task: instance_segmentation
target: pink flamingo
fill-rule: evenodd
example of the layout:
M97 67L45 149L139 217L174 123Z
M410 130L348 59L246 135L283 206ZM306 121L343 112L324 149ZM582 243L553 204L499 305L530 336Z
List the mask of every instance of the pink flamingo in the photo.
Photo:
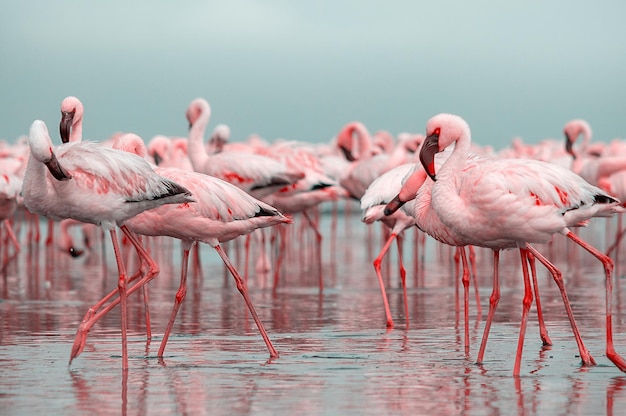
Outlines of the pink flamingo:
M60 135L63 143L72 142L79 142L82 138L82 124L84 111L82 103L77 97L71 96L66 96L61 103L61 113L62 115L59 127ZM54 222L49 219L48 222L48 236L46 241L46 245L51 246L54 238Z
M18 206L18 198L22 184L22 180L12 173L0 173L0 224L5 230L8 239L14 247L14 254L9 256L8 245L5 251L5 257L0 268L0 275L4 273L5 269L12 259L16 257L20 250L20 245L11 224L11 220Z
M571 232L569 227L585 225L593 216L608 216L621 211L618 200L568 170L552 164L538 161L513 159L485 159L473 165L467 163L471 139L470 127L461 117L449 114L440 114L430 119L427 125L427 138L420 153L420 160L434 182L431 192L431 204L442 222L477 245L493 248L509 248L511 239L516 241L518 246L529 251L542 262L548 261L527 243L546 243L557 233L563 234L584 248L601 261L604 267L606 278L607 357L622 371L626 371L626 361L615 351L612 336L612 324L611 301L613 261ZM532 294L527 269L523 266L525 295L523 301L522 321L513 375L519 375L528 310L532 301ZM436 175L433 155L446 149L450 144L455 144L454 150ZM591 356L579 341L579 347L583 364L593 363ZM567 308L569 304L561 278L555 276ZM568 312L573 330L577 333L574 318Z
M121 258L115 228L116 224L133 244L138 254L150 267L149 274L154 275L158 274L158 267L135 237L124 224L126 220L146 210L166 204L175 204L194 201L188 190L168 179L156 174L147 162L136 155L87 142L71 142L54 149L45 122L36 119L30 127L29 142L31 152L24 179L22 191L25 205L29 211L58 221L69 218L98 225L109 231L113 245L119 271L118 288L122 312L122 369L127 370L128 364L126 326L126 295L127 285L125 268Z
M396 240L399 256L400 277L403 290L405 314L407 327L409 323L408 301L406 290L406 272L402 260L402 232L406 229L416 225L413 215L414 201L410 201L401 209L387 215L384 213L384 209L401 188L403 179L411 174L416 164L412 163L408 163L396 167L382 174L369 185L361 199L362 221L369 225L379 220L388 227L391 231L386 242L375 259L373 264L383 298L383 302L385 310L387 327L391 329L394 325L391 314L381 271L381 264L392 243Z
M63 99L61 105L61 121L59 125L60 136L63 142L63 143L72 142L80 142L82 139L82 127L84 112L84 108L82 103L76 96L68 96Z
M172 138L162 135L155 135L150 141L147 146L147 152L152 158L157 166L164 167L173 167L193 171L193 168L189 159L187 148L188 143L186 138L176 137Z
M574 159L571 169L588 182L597 186L602 179L622 170L626 170L626 157L619 155L607 155L602 153L602 148L594 147L590 144L592 136L592 131L590 126L585 120L579 119L574 119L565 124L563 131L566 139L565 147L567 152L571 154ZM581 134L583 137L583 142L579 150L575 151L573 146L577 139Z
M229 126L225 124L218 124L215 128L209 140L208 149L210 153L219 153L225 150L224 148L228 143L230 139L231 131Z
M418 228L428 234L436 240L444 244L457 247L463 263L463 270L462 281L464 288L465 351L469 354L469 279L470 275L466 258L465 245L472 249L471 240L444 224L431 206L431 190L434 183L428 176L420 163L407 179L397 195L386 206L384 211L385 215L391 215L400 207L409 202L415 200L411 213L414 217L415 223ZM528 257L526 251L520 250L522 258L526 258L533 267L533 280L535 291L540 331L540 336L544 345L552 345L543 317L536 276L534 272L534 257ZM498 273L499 249L494 249L494 290L490 299L490 312L487 318L486 327L490 327L494 316L495 310L500 298ZM473 273L477 306L480 311L480 298L474 269ZM478 362L482 361L487 338L484 337L479 351ZM474 157L468 160L468 164L477 163L479 159ZM511 246L515 248L515 242L511 242ZM474 256L470 255L470 263ZM438 160L437 167L441 164ZM447 152L446 157L450 154Z
M186 294L186 285L189 251L195 242L203 242L212 246L221 258L235 279L237 288L243 297L254 320L266 344L272 358L277 358L278 354L256 312L245 284L220 244L258 229L292 221L274 208L258 200L231 184L211 176L176 168L163 168L156 167L155 171L161 175L183 185L193 193L195 201L183 203L179 205L164 205L141 213L127 220L125 224L129 229L138 234L152 236L169 236L182 240L183 254L180 285L176 295L173 309L157 355L162 357L178 311ZM137 135L130 133L119 137L113 147L145 157L146 151L142 139ZM77 355L82 351L87 332L100 318L119 302L119 297L104 309L83 322L75 341ZM139 283L130 288L129 293L137 289Z
M626 201L626 170L621 170L606 177L600 179L598 186L603 189L608 193L615 196L622 201ZM618 218L617 230L614 242L611 245L606 251L606 255L610 255L618 247L626 232L626 230L622 226L622 217L621 214Z
M204 134L210 118L210 105L204 98L197 98L192 101L188 107L186 114L190 127L188 141L188 152L191 163L195 171L217 177L235 185L257 198L261 198L287 185L291 184L304 177L303 172L290 170L282 164L270 158L254 154L229 152L225 152L209 155L203 142Z
M340 184L357 200L361 198L367 188L378 176L394 167L407 162L407 151L413 147L414 142L410 141L402 142L390 153L383 153L380 147L376 146L366 127L362 123L354 121L344 126L337 136L337 145L343 152L347 160L353 163L348 171L340 180ZM385 139L383 143L389 140Z

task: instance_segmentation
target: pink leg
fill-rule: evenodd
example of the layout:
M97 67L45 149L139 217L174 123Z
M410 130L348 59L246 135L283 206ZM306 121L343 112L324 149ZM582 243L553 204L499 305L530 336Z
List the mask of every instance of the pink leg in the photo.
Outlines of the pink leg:
M111 228L110 233L113 244L119 274L118 283L118 289L121 308L122 359L122 370L128 370L127 337L127 286L125 266L121 258L121 254L115 228Z
M332 204L331 224L330 229L330 246L331 260L331 264L336 264L336 248L337 232L338 202L334 199L331 204Z
M457 247L454 254L455 270L454 280L455 286L455 311L457 318L460 310L459 301L459 284L460 280L458 279L460 268L460 248Z
M620 228L616 234L615 240L613 244L607 249L606 254L608 256L610 256L613 251L614 250L618 247L621 242L621 241L626 233L626 228L622 229L620 225ZM621 217L620 215L619 220L621 223Z
M522 310L522 314L518 344L514 368L513 376L518 377L520 374L521 360L526 329L528 318L528 313L532 303L533 297L528 268L526 261L526 249L520 248L520 253L524 283L524 296L522 302L523 309Z
M534 289L535 299L537 310L538 320L540 332L540 336L544 346L548 346L553 345L550 338L544 321L542 308L539 293L537 276L536 272L535 259L533 254L529 252L526 252L526 256L531 269L532 281Z
M175 297L175 301L173 309L165 331L163 337L158 353L158 357L162 357L168 340L174 324L174 322L183 300L186 294L186 286L189 252L192 244L188 242L183 242L183 257L181 263L181 268L180 285Z
M279 355L277 351L272 344L267 333L256 312L249 296L248 291L242 279L237 271L230 261L228 257L219 244L217 244L214 248L222 259L234 278L235 279L237 288L243 297L254 320L265 342L270 354L270 358L277 358Z
M476 303L477 310L477 314L479 317L482 313L482 309L481 305L479 287L477 279L476 262L476 258L474 246L468 246L469 254L469 262L471 266L471 272L472 280L474 284Z
M556 267L534 248L527 243L526 247L529 252L547 268L552 275L554 280L560 291L573 333L578 346L580 355L583 365L588 366L595 365L595 361L584 345L577 326L565 288L561 272Z
M301 212L310 225L311 228L314 232L316 239L316 246L315 251L317 258L316 258L318 270L319 290L323 292L324 283L323 285L322 260L321 253L322 239L322 235L319 229L317 221L314 221L306 211Z
M493 284L492 293L490 297L490 305L482 339L477 359L477 364L482 364L490 329L500 298L499 275L499 250L493 250Z
M92 326L111 310L120 303L120 297L116 298L109 304L101 310L102 306L115 295L119 291L112 291L100 301L90 308L78 328L70 357L69 363L81 353L85 344L87 335ZM140 280L126 291L126 296L129 296L159 274L159 268L132 233L128 230L126 226L122 226L121 229L129 238L137 250L138 253L148 267L147 271ZM130 282L142 274L137 274L127 280Z
M244 280L246 284L247 284L249 276L249 260L250 242L252 235L248 233L245 237L244 244L245 251L244 252Z
M604 267L606 278L605 287L606 285L606 339L607 337L606 355L622 372L626 372L626 361L615 351L614 347L612 331L612 274L614 266L613 261L598 250L581 239L572 232L568 232L567 237L574 241L601 261Z
M3 222L6 232L7 236L7 240L10 240L14 247L14 253L11 255L8 254L9 250L8 247L8 243L6 246L5 257L3 261L2 267L0 269L0 274L4 274L5 271L9 263L19 254L20 250L20 245L18 240L13 230L11 223L7 218Z
M408 300L406 282L406 271L403 262L402 254L403 250L403 240L402 235L397 235L396 241L397 243L399 267L400 278L403 291L403 295L405 314L406 327L408 328L410 322L408 304Z
M464 288L464 323L465 327L464 331L465 345L465 354L469 355L470 346L469 327L469 285L470 277L469 266L467 256L464 247L458 247L460 254L462 263L463 271L461 280Z
M273 288L275 291L278 287L282 265L285 256L287 232L288 230L282 224L275 227L279 234L279 249L277 255L276 263L276 267L274 271L274 279Z
M55 223L52 219L48 219L47 237L45 243L47 247L52 247L54 240L54 231Z
M377 276L383 300L385 311L387 328L393 328L394 325L389 305L384 282L382 275L381 268L382 261L388 251L390 246L393 241L398 235L391 233L387 241L386 241L377 258L373 261L373 265Z

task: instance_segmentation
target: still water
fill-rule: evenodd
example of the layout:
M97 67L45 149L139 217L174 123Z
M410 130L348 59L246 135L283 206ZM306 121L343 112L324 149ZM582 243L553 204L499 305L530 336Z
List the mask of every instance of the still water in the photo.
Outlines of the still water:
M501 257L502 295L482 366L475 363L491 291L491 252L477 250L478 273L482 312L478 311L473 297L470 306L470 353L465 356L463 319L456 306L459 301L451 252L427 240L415 263L414 231L407 231L404 249L409 301L408 325L404 312L395 249L383 268L395 327L387 330L380 293L371 262L381 245L381 229L377 226L368 231L356 214L341 220L335 234L330 231L331 215L322 216L323 241L320 265L305 228L295 223L277 288L272 270L266 273L257 268L258 246L253 239L248 282L251 297L280 357L272 360L230 276L226 274L218 255L207 245L200 248L200 268L190 267L189 288L162 361L156 355L179 282L180 249L176 241L150 240L151 251L161 266L161 273L149 286L153 340L147 345L142 297L134 294L129 300L129 372L122 372L118 308L91 329L84 352L68 366L69 355L78 324L89 307L116 286L117 274L109 240L97 240L88 254L77 260L44 245L45 231L39 244L27 244L25 228L21 232L22 250L3 275L0 304L0 406L2 415L43 414L92 415L171 415L328 415L343 414L454 415L558 415L623 414L626 404L626 377L605 356L604 283L601 265L585 253L571 252L571 246L558 241L548 250L566 250L569 254L555 262L563 270L570 298L584 341L598 365L583 368L558 291L545 270L539 269L539 284L552 347L541 346L534 305L531 311L519 379L512 376L521 313L522 283L517 252L504 252ZM617 351L626 355L623 278L617 277L614 290L614 331ZM231 243L229 253L243 274L243 247ZM593 241L605 228L601 220L593 227L580 235ZM324 289L319 290L319 271L324 279Z

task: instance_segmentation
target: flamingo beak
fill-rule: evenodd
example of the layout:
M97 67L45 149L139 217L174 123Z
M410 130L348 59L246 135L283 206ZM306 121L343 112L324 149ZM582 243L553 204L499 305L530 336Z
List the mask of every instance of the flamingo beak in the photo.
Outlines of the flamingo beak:
M69 138L74 116L76 111L62 111L61 114L62 114L61 121L59 127L61 139L63 143L69 142Z
M568 134L566 132L565 135L566 140L565 147L566 152L570 154L574 159L576 159L576 155L573 149L573 143Z
M71 177L60 164L54 153L52 153L51 157L45 164L50 172L56 179L60 181L67 180L71 179Z
M427 137L424 142L421 150L419 156L421 162L426 172L431 178L434 181L436 181L436 176L434 158L435 160L435 154L439 152L439 145L438 143L439 135L434 134Z
M397 211L400 207L404 205L406 201L401 201L400 199L400 195L397 195L385 206L384 211L384 215L387 216L391 215Z
M158 166L163 162L163 158L156 152L154 152L153 155L152 155L156 165Z
M73 258L77 258L81 256L84 252L84 250L77 249L73 247L70 247L69 249L69 253Z
M353 162L356 160L351 151L344 146L340 146L341 151L342 151L344 156L349 162Z

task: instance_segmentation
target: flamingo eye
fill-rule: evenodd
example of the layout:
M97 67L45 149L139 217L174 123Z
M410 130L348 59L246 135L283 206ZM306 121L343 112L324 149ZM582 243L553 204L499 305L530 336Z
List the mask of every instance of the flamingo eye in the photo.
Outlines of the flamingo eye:
M438 135L436 136L440 135L440 129L441 131L440 127L438 127L433 131L433 135Z

